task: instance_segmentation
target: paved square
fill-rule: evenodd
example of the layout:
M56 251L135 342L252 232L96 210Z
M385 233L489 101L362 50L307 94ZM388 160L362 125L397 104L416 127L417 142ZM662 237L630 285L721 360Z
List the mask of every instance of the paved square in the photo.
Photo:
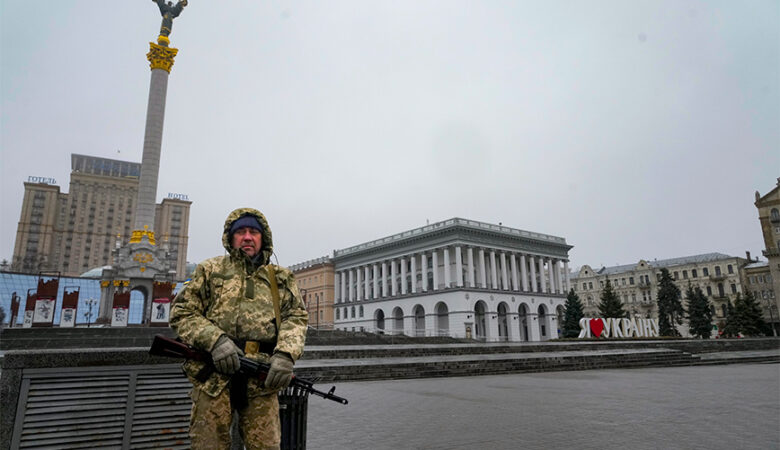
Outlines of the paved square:
M510 449L529 448L614 449L780 449L780 364L736 364L719 366L601 370L370 382L337 383L337 394L350 399L347 407L314 397L309 400L307 447L311 449Z

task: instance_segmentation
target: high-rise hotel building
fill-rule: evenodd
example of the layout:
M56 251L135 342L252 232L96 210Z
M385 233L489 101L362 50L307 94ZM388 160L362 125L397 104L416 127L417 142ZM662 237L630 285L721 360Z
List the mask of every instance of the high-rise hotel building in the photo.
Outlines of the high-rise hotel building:
M58 271L65 276L76 276L93 268L112 264L115 249L126 244L132 236L141 167L139 163L75 154L71 154L70 193L60 193L60 187L48 180L32 177L24 183L25 191L11 264L14 271L29 273L44 271ZM185 279L190 201L179 198L167 198L156 205L155 228L157 245L167 248L170 270L176 270L178 279Z

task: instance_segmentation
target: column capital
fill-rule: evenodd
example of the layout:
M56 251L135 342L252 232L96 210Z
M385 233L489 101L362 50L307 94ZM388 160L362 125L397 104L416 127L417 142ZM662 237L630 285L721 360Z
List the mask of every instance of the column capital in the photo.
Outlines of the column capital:
M177 55L178 49L160 45L150 42L150 51L146 55L149 62L151 70L158 69L162 69L169 73L173 65L175 56Z

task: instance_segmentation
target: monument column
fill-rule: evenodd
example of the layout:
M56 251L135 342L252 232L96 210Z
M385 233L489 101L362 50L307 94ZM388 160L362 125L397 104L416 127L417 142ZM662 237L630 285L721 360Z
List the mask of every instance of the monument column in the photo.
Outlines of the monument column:
M166 246L156 246L154 231L156 207L156 198L167 91L168 77L179 49L169 47L170 42L169 37L174 18L178 17L187 4L187 0L179 0L175 6L171 2L165 3L161 0L157 2L163 19L157 43L150 42L150 50L146 56L151 68L151 76L147 107L141 166L138 182L138 190L135 206L135 219L131 236L127 245L117 249L111 273L118 279L127 280L130 291L137 288L144 294L142 324L151 324L154 292L156 283L172 283L173 274ZM113 311L113 298L105 298L101 295L101 307L98 320L102 322L109 322ZM165 321L157 321L158 325L163 325Z

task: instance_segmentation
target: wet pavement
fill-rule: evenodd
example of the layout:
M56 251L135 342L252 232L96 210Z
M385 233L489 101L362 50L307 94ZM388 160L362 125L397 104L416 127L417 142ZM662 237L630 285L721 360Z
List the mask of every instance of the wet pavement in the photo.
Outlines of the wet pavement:
M312 397L309 402L307 447L311 449L538 449L561 448L586 449L780 449L780 364L743 364L632 369L618 369L384 381L338 383L336 393L351 400L347 406Z

